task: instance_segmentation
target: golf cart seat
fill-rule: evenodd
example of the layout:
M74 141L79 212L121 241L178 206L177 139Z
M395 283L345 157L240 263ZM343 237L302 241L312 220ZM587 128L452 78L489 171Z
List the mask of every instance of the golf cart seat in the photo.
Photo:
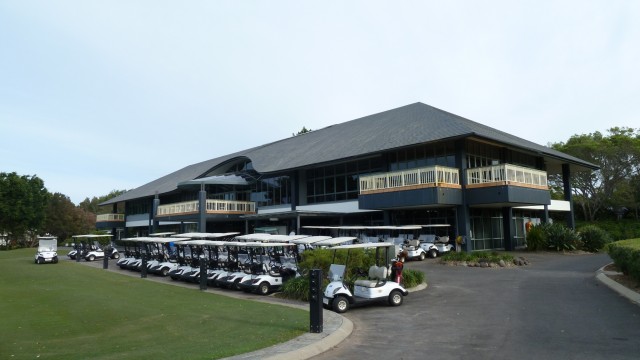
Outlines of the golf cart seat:
M420 244L420 241L416 239L414 240L408 240L406 243L405 248L412 250L414 250L418 248Z
M373 264L369 269L369 279L365 280L356 280L355 283L356 286L361 286L371 288L377 287L386 281L387 275L387 268L382 266L379 267Z
M437 242L444 243L445 243L445 244L449 242L449 236L441 236L436 238Z

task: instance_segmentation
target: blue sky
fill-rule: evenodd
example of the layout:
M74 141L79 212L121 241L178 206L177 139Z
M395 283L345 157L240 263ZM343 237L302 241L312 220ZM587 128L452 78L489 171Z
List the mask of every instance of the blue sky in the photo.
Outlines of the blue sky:
M179 1L61 1L0 0L0 171L41 177L49 191L63 193L77 203L88 197L104 195L114 189L132 189L193 163L288 137L304 126L313 130L419 101L544 145L569 139L572 135L605 130L614 126L640 128L640 1Z

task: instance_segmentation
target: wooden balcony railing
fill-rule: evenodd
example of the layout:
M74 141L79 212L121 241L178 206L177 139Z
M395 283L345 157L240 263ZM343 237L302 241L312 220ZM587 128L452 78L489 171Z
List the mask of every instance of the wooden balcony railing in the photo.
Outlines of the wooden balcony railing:
M460 182L459 169L440 166L433 166L431 167L417 168L408 170L360 176L359 182L360 184L360 194L367 194L383 192L413 189L431 187L445 187L460 188Z
M124 221L125 219L125 215L123 214L100 214L96 216L96 222L107 222L120 221Z
M255 202L220 200L206 199L206 213L211 214L254 214L256 211L256 207ZM157 216L182 215L186 214L199 213L199 201L195 200L196 201L191 201L168 204L158 206Z
M503 185L510 185L536 188L548 190L547 173L544 171L513 165L509 164L500 164L491 166L467 169L467 188Z

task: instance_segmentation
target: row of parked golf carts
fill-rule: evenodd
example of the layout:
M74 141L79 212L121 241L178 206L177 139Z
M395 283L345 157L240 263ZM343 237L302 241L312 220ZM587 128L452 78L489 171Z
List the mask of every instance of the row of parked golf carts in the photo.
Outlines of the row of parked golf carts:
M176 281L199 283L205 280L201 277L206 275L206 285L267 295L282 289L283 284L290 279L301 276L298 266L299 254L303 251L312 251L317 248L329 248L335 251L350 251L354 249L374 249L376 253L376 264L370 268L368 278L356 281L352 291L345 283L345 277L349 256L345 264L332 264L330 272L330 284L324 289L324 305L338 312L347 311L350 306L383 301L395 306L402 304L403 297L409 293L399 283L389 280L388 251L394 251L395 247L393 243L377 243L355 244L357 237L342 237L295 235L285 235L222 233L187 233L183 234L162 233L151 236L124 239L125 255L116 263L120 268L135 271L143 271L160 276L167 276Z
M73 249L66 255L73 260L78 260L78 257L87 261L94 261L99 259L103 259L106 255L111 259L120 259L120 254L116 247L111 244L106 247L100 244L100 239L104 240L108 238L109 242L112 235L108 234L87 234L85 235L77 235L73 236L74 242L72 245Z

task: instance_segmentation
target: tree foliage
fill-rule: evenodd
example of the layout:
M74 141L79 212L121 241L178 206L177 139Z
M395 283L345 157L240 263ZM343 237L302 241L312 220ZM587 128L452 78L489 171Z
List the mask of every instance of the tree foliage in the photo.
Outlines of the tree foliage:
M0 232L8 234L10 239L17 240L18 244L29 246L33 237L28 234L36 234L45 220L45 209L49 201L50 195L44 185L44 181L35 175L30 176L26 175L21 176L14 172L8 173L0 173Z
M551 145L555 149L598 165L601 169L590 172L573 173L571 179L575 204L580 207L586 220L595 220L598 216L607 212L611 214L618 214L628 208L638 210L640 194L637 192L640 187L638 178L640 174L640 130L614 127L608 130L608 134L604 135L599 132L572 136L566 143L561 142ZM558 179L554 188L558 188Z
M90 200L87 196L78 206L86 211L97 215L98 214L110 213L111 209L107 207L99 207L99 204L118 196L128 191L126 190L112 190L109 194L97 197L93 196Z
M292 136L296 136L313 131L314 130L308 129L304 126L303 127L298 133L292 134Z
M61 240L69 239L73 235L91 233L95 228L96 215L80 207L75 206L68 197L60 193L54 193L46 209L46 220L43 228L45 232L56 235Z

